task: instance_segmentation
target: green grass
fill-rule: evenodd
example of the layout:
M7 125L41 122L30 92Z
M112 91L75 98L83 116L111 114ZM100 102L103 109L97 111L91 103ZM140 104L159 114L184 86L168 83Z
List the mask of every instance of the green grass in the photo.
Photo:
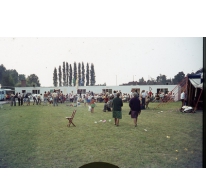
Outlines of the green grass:
M202 167L202 110L195 113L183 113L179 112L180 102L175 102L154 110L156 103L149 103L150 109L142 111L138 119L138 127L135 128L132 120L128 114L129 110L128 103L124 103L123 110L123 116L119 127L114 126L114 121L112 118L112 112L103 112L103 103L98 103L92 115L89 111L87 107L82 106L75 108L60 103L58 107L37 105L11 107L7 104L0 108L0 167L11 168L76 168L91 162L105 162L110 163L122 168L192 168L197 168ZM67 127L68 121L64 118L71 115L74 109L78 109L74 121L76 127ZM98 121L107 119L105 123ZM111 122L107 121L111 118Z

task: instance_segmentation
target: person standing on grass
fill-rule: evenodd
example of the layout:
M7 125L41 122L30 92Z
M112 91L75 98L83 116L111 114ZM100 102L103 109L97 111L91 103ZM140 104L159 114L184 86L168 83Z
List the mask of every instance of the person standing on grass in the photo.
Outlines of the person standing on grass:
M129 106L131 110L131 117L134 121L135 128L136 126L137 128L137 123L138 115L140 115L141 111L141 107L139 98L137 93L136 92L132 95L135 96L130 100L129 105Z
M95 101L94 97L92 97L90 102L91 108L91 113L94 113Z
M85 96L86 95L83 95L84 107L86 107L87 100Z
M121 98L120 97L120 93L117 93L115 98L113 100L112 104L113 116L115 123L116 126L119 126L119 119L122 119L122 109L123 103Z
M145 109L145 103L146 93L144 89L141 94L142 102L142 109Z
M30 100L31 96L29 95L27 95L28 99L27 97L27 107L29 105L30 107Z
M22 105L21 104L21 94L19 92L18 97L18 106Z
M180 98L182 102L182 105L180 109L185 105L185 91L182 91Z
M14 104L15 98L15 96L12 92L11 97L10 107L11 106L15 105Z
M41 98L42 94L38 94L37 97L37 104L41 105L41 101L42 97Z
M91 103L90 102L92 97L90 96L92 95L88 94L87 99L88 107Z
M44 94L43 98L44 96L44 106L46 104L47 105L48 98L48 94L45 90Z
M20 98L21 103L21 107L23 104L24 94L22 92L21 96L21 100Z
M53 102L53 106L56 106L54 105L58 106L57 100L58 96L58 93L57 95L56 90L54 90L53 94L52 92Z
M37 95L35 94L32 95L33 99L33 106L36 102L37 105Z

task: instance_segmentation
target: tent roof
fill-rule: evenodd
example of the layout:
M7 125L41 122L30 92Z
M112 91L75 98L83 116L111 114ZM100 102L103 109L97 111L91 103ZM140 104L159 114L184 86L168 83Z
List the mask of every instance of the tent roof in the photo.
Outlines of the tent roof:
M201 84L201 79L189 79L192 85L196 88L201 88L202 90L203 84L202 82Z
M203 89L203 83L202 83L198 85L197 88L199 88Z

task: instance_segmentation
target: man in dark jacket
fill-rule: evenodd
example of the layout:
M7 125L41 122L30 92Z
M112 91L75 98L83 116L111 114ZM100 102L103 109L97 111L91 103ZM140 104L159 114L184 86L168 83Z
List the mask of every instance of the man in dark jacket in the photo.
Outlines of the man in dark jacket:
M141 110L140 101L137 93L136 92L132 95L135 96L130 100L129 104L131 111L131 118L135 119L134 120L134 124L136 128L137 126L137 119L139 114L140 116Z
M118 93L117 92L117 97L114 98L112 103L113 109L113 116L115 123L116 126L119 126L119 119L122 119L122 110L121 108L123 105L122 99L119 98L120 94Z

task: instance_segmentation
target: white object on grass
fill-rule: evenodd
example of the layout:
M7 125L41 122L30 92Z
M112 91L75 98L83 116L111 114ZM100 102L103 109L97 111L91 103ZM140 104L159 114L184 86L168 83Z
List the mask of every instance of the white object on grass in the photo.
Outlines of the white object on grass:
M91 106L88 106L88 111L91 111Z

